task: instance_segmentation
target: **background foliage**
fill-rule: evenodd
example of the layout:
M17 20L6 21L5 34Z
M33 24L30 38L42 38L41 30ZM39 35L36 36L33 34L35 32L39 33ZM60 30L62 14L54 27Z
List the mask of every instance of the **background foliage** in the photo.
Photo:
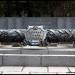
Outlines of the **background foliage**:
M18 17L16 16L23 17L21 16L30 17L57 17L62 16L60 17L65 16L65 17L68 16L75 16L75 1L73 0L74 1L70 0L63 1L57 0L50 1L48 0L49 1L45 0L21 0L17 1L17 0L16 1L12 0L6 1L8 0L3 0L5 1L0 1L0 16L11 17Z

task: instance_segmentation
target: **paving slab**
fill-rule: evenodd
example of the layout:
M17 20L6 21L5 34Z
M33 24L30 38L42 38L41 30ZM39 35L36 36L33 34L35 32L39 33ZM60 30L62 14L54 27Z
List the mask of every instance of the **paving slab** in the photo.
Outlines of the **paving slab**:
M35 72L47 72L47 67L24 67L24 68L22 72L32 72L30 73Z
M0 71L5 72L5 71L10 72L21 72L21 71L23 67L21 66L0 66Z
M49 72L31 72L28 74L58 74L53 72L51 72L53 73Z
M75 67L68 67L71 72L75 72Z
M27 72L4 72L1 74L30 74Z
M65 72L63 73L69 72L68 68L66 67L48 67L50 73L51 72Z
M59 72L56 74L67 74L69 73L63 72Z
M56 74L75 74L75 73L66 73L59 72L59 73Z
M66 73L69 74L74 74L75 75L75 73Z

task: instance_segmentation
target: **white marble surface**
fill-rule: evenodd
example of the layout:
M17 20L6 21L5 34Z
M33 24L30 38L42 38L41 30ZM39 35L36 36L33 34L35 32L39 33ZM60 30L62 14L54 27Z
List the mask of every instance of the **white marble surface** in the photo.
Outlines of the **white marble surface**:
M75 74L75 67L71 67L61 66L60 67L56 66L42 67L33 67L29 66L31 67L19 66L0 66L0 74ZM71 71L69 71L70 68ZM68 68L69 68L69 69L68 70Z
M58 74L55 72L56 73L52 72L31 72L28 74Z
M3 74L30 74L27 72L6 72L8 71L1 73Z
M25 67L23 70L23 72L34 72L32 73L37 72L47 72L47 67Z
M1 72L0 72L1 75L3 73Z
M75 67L69 67L69 68L71 72L75 72Z
M6 72L4 71L11 72L21 72L21 71L23 67L21 66L0 66L0 71Z
M49 72L65 72L63 73L68 72L69 72L69 71L67 67L47 67L49 68Z
M21 48L26 49L42 49L40 50L44 49L47 49L47 47L35 46L24 46Z

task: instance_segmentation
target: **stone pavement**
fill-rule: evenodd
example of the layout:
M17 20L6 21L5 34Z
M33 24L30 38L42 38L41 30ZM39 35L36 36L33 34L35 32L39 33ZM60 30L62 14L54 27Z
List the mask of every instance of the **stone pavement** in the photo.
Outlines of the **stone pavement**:
M75 67L71 67L63 66L65 67L61 66L56 66L42 67L35 67L21 66L0 66L0 74L75 74Z

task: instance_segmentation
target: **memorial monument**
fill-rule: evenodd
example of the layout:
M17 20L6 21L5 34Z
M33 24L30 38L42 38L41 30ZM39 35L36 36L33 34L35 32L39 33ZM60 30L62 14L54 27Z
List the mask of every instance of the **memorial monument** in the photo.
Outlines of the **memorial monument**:
M0 65L5 65L12 66L10 65L14 66L16 65L21 66L19 65L24 66L67 66L65 65L70 66L75 66L75 30L73 29L43 29L43 28L42 24L41 26L28 26L28 29L24 30L26 29L16 29L4 30L0 30L0 44L1 42L0 49ZM10 45L12 46L9 46Z
M74 45L75 39L75 30L73 29L43 29L43 26L28 26L28 29L24 30L24 29L19 29L15 30L17 29L4 30L0 30L0 42L3 43L7 43L8 44L17 43L15 44L19 43L24 46L28 45L33 46L41 46L39 45L43 46L43 44L45 44L44 47L46 45L47 46L48 45L49 47L48 43L57 43L57 44L61 43L65 44L66 43L73 43ZM21 31L23 30L23 32Z

